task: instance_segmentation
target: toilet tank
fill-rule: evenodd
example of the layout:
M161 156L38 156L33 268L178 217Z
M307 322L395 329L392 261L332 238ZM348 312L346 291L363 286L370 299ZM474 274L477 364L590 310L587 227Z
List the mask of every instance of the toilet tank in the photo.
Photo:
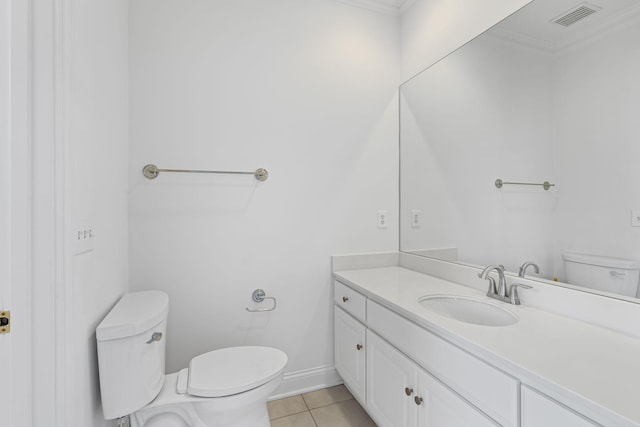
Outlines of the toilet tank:
M565 253L563 256L566 278L568 283L589 288L632 297L636 297L638 289L638 282L640 275L640 261L625 259L584 254L572 253Z
M157 396L163 386L165 371L166 330L169 301L167 294L159 291L146 291L125 294L96 328L96 334L101 394L104 418L108 420L128 415L145 406Z

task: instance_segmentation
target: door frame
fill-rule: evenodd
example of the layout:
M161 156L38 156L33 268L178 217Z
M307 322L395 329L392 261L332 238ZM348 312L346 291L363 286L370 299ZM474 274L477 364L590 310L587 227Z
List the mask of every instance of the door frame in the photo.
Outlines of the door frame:
M12 313L10 339L10 419L13 425L31 427L33 410L32 389L33 372L32 367L32 314L31 309L32 293L31 270L32 266L31 253L32 232L31 221L31 190L32 184L30 176L31 164L30 157L32 150L31 128L32 118L31 88L32 84L31 74L30 1L11 0L9 4L9 16L10 22L9 41L10 105L9 109L10 137L9 145L10 153L9 225L10 245L10 295L8 308Z
M72 372L68 328L71 322L65 308L69 307L69 250L65 166L66 102L70 89L68 76L68 12L70 0L9 0L11 5L11 248L12 267L11 288L12 331L11 402L12 422L15 427L68 426L72 414L68 402L71 380L66 373Z
M69 64L70 11L73 0L28 0L31 5L30 13L31 55L34 62L31 68L33 113L31 169L32 185L32 241L38 244L32 255L32 317L33 321L32 338L32 369L34 373L32 396L34 413L32 427L62 427L72 425L73 411L69 401L71 386L74 382L69 331L73 320L69 315L71 274L70 225L66 178L67 154L65 139L68 127L67 101L70 93Z

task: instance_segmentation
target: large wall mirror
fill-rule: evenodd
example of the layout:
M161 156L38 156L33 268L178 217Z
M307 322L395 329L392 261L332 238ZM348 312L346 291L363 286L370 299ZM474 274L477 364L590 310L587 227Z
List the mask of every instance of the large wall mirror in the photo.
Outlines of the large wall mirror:
M577 289L593 290L588 277L608 286L603 295L637 298L637 273L640 263L640 0L594 0L587 3L574 0L536 0L401 86L401 251L477 266L501 264L514 273L523 262L534 261L541 269L540 275L528 269L527 277L572 284ZM610 264L603 269L570 271L572 264L597 265L604 260Z

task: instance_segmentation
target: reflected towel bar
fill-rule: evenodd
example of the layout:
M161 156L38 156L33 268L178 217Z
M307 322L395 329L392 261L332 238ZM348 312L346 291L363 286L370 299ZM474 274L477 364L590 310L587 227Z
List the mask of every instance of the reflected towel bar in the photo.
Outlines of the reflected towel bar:
M542 183L533 183L511 182L505 182L501 179L496 179L495 184L496 188L502 188L504 184L505 185L522 185L537 186L541 186L543 187L545 191L550 189L550 187L554 187L556 185L550 183L546 181Z
M231 171L220 171L198 170L172 169L160 169L155 165L151 164L147 164L143 169L143 174L146 178L150 179L154 179L158 176L160 172L194 173L209 174L240 174L253 175L259 181L266 181L269 175L267 169L260 168L253 172Z

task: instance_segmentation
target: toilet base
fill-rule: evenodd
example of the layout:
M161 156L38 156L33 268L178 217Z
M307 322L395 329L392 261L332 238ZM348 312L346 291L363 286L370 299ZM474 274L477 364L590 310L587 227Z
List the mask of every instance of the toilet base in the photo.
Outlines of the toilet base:
M282 374L265 384L254 389L234 395L214 398L204 398L176 393L177 374L166 375L163 389L158 397L145 407L131 415L131 427L270 427L266 401L269 396L275 391L282 381Z
M165 408L168 410L152 414L143 415L139 412L131 416L131 427L270 427L270 423L266 403L262 405L257 405L249 410L243 410L233 411L229 413L207 414L208 418L206 423L199 417L194 408L191 411L184 408Z

